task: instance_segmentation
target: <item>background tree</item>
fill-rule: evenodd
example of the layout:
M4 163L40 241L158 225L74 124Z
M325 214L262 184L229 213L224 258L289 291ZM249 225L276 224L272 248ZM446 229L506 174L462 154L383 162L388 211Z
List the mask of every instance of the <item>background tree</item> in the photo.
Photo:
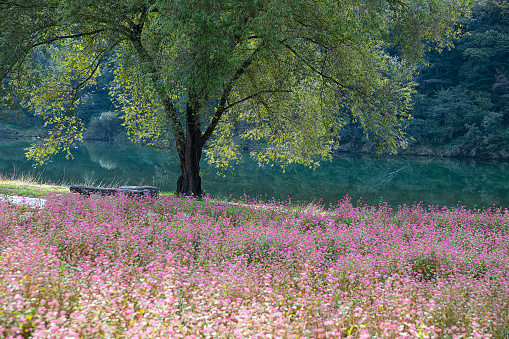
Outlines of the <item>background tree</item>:
M472 10L472 20L464 20L463 27L466 33L455 42L455 49L441 53L431 52L426 56L430 64L422 69L418 79L419 85L417 89L416 103L411 114L416 118L409 122L408 132L423 144L440 147L443 155L471 156L509 157L509 117L507 109L507 96L506 71L509 67L509 9L502 7L498 1L486 1L478 3Z
M507 73L509 66L509 8L496 0L477 2L472 9L471 18L461 18L460 23L464 33L454 42L455 48L440 51L430 50L425 55L426 62L418 67L417 86L413 98L412 119L405 122L407 133L414 139L409 142L409 148L406 152L416 154L441 154L447 156L460 156L495 157L509 158L509 123ZM341 131L341 149L369 151L372 144L362 134L361 127L357 124L352 124Z
M48 137L28 150L27 157L43 163L54 153L63 150L68 152L82 138L83 124L78 115L85 106L79 96L95 84L103 64L114 59L115 84L112 93L122 111L126 128L134 138L156 141L160 147L176 148L182 173L177 184L177 192L198 195L202 194L199 162L205 145L208 162L224 169L237 161L242 139L261 145L251 154L261 164L276 163L283 167L293 162L317 167L316 159L327 159L338 140L337 133L349 119L357 120L380 148L395 151L407 144L401 122L407 119L413 85L412 78L415 65L429 46L446 47L458 32L453 26L465 12L468 1L460 0L336 0L252 0L236 1L194 0L176 1L138 0L124 1L100 0L0 0L0 72L5 100L28 108L45 119L51 130Z

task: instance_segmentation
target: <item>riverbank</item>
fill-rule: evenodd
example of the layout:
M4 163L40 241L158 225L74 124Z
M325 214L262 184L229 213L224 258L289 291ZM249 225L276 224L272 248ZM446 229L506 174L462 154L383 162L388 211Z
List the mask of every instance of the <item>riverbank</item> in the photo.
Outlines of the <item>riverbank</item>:
M22 176L20 177L0 175L0 194L8 196L38 197L44 197L51 193L58 193L69 192L69 185L49 184L45 184L38 182L36 178L29 176Z
M5 201L20 206L24 206L36 208L43 208L46 203L46 196L53 196L63 194L70 193L70 186L62 185L39 184L34 178L26 177L18 180L10 179L0 176L0 202ZM303 211L313 214L324 214L324 207L311 203L304 205L296 205L291 208L292 213L299 213ZM234 206L244 207L248 206L255 209L279 209L269 204L251 203L247 205L244 203L231 201L230 204ZM166 197L176 196L176 192L159 192L159 196ZM215 199L210 199L217 202L222 201Z
M38 183L32 178L27 177L18 179L9 178L11 179L0 176L0 201L4 201L14 205L40 209L44 207L46 203L45 197L51 194L60 194L69 192L69 187L61 185L51 185Z
M432 158L441 157L439 158L485 160L509 160L509 151L502 147L497 147L497 145L493 145L487 150L472 148L472 149L463 147L459 144L436 145L428 144L419 144L411 142L407 149L399 149L397 155L410 156L414 156ZM336 150L337 153L349 153L371 155L377 154L376 146L372 143L367 141L363 143L341 143ZM385 151L382 155L392 155L391 151Z

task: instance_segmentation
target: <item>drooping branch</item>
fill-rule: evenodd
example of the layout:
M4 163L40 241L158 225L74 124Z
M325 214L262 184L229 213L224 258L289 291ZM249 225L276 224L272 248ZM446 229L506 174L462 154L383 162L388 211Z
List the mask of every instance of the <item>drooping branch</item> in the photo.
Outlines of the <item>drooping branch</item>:
M81 81L77 84L73 86L69 93L71 96L66 118L62 119L58 119L56 125L51 130L48 138L44 138L38 143L41 148L43 145L51 140L54 142L58 142L58 139L62 137L62 131L68 130L68 134L66 138L67 142L71 144L76 138L77 133L72 131L66 124L69 124L69 121L73 121L77 114L72 115L73 107L77 99L78 93L80 88L86 84L96 73L100 65L104 59L118 44L122 40L118 40L105 50L101 51L97 57L92 61L91 70L87 77ZM68 155L72 156L69 152L68 150Z
M74 92L73 95L69 108L69 111L71 111L76 100L79 89L89 81L94 75L97 71L100 65L104 59L120 42L120 40L119 40L114 43L108 48L102 51L98 56L93 62L93 66L91 71L89 75L75 86L73 86L72 92Z
M224 87L222 95L215 113L207 129L201 138L202 147L206 143L213 133L216 127L220 120L222 115L231 105L227 105L227 101L233 87L236 82L253 62L256 58L256 56L260 50L259 46L242 64L237 70L234 75L230 80Z
M134 47L151 77L152 82L159 97L164 104L166 113L172 125L176 138L181 141L185 141L185 134L175 107L167 95L164 84L157 70L153 59L141 42L141 38L144 22L141 22L133 28L128 38Z
M28 53L36 47L50 44L56 41L68 39L72 39L99 34L105 31L105 29L100 29L89 32L79 33L77 34L65 35L54 37L41 41L33 43L21 48L18 54L20 56L20 60L14 59L14 62L6 66L4 70L0 74L0 81L3 81L7 75L13 71L17 66L22 64L26 58Z
M93 35L95 35L105 31L105 29L100 29L89 32L86 32L82 33L67 35L59 36L55 37L39 42L32 45L31 48L38 47L38 46L50 44L56 41L61 40L68 39L72 39Z
M224 108L224 112L225 111L231 108L236 105L259 96L262 94L267 93L291 93L294 91L288 90L262 90L248 96L231 104L230 104Z
M291 46L285 42L281 43L289 50L311 70L322 77L322 78L330 81L340 88L348 90L357 93L367 104L372 103L367 99L371 99L369 95L359 90L346 85L340 82L333 77L327 74L323 71L318 69L312 65L303 57Z

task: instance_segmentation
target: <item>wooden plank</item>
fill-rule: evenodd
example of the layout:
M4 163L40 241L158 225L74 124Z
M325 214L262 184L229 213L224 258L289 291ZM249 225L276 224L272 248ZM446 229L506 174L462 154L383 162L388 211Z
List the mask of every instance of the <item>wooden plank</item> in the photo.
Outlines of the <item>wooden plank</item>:
M70 192L75 193L86 195L94 194L109 195L113 195L118 193L122 193L126 194L130 196L140 195L153 197L157 197L159 193L158 188L153 186L122 186L118 188L111 188L99 187L76 185L70 185Z

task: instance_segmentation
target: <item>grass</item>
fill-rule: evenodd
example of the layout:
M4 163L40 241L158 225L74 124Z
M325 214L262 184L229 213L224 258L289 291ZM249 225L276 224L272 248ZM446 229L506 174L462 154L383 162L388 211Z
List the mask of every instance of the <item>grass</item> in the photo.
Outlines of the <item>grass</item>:
M212 200L162 196L156 199L98 196L83 197L75 194L49 192L45 209L37 209L0 202L0 338L366 338L489 338L506 339L509 333L509 211L500 209L473 210L415 206L393 209L386 205L354 207L348 199L328 208L275 202Z
M44 197L50 194L59 193L68 193L70 185L69 183L64 183L56 184L40 183L39 178L28 175L14 176L8 176L0 174L0 194L16 196L37 197ZM175 192L160 192L160 195L165 196L171 196L175 195ZM81 185L96 186L93 182L92 183L79 184ZM97 186L102 186L101 182Z
M21 196L38 197L44 197L51 193L58 193L69 192L69 187L64 185L52 184L40 184L37 179L31 176L22 176L18 177L10 176L0 175L0 194Z

